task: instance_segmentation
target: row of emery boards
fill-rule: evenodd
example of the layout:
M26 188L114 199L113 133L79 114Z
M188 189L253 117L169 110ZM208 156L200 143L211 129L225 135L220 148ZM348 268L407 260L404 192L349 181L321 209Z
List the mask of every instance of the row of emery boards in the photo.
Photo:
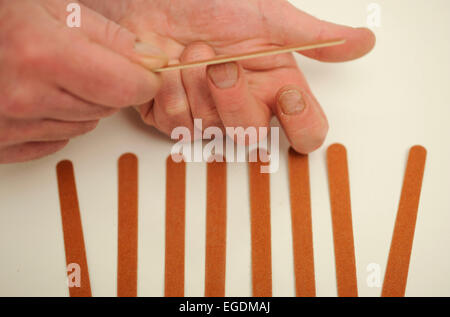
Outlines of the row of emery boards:
M328 178L331 208L338 296L354 297L358 295L351 209L349 177L346 148L339 144L334 144L327 149ZM414 146L410 150L382 290L382 296L405 296L406 285L426 158L426 150L420 146ZM308 156L297 154L291 149L289 153L289 169L294 267L296 296L311 297L316 296ZM121 156L118 163L118 246L117 295L123 297L137 297L138 225L138 158L133 154L128 153ZM207 193L205 267L205 297L225 297L226 253L226 197L227 163L214 161L207 164ZM184 297L185 267L185 216L186 164L182 162L176 163L171 156L167 159L166 184L165 281L164 295L171 297ZM251 227L252 295L256 297L272 297L271 231L270 214L270 174L260 173L261 161L249 163ZM57 166L58 185L67 265L78 264L73 270L68 272L70 297L92 296L73 166L70 161L62 161Z

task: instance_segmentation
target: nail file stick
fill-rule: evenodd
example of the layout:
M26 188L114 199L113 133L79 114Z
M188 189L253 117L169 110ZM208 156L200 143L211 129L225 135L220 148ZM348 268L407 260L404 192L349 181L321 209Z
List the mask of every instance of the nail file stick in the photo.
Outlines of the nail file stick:
M133 154L129 153L121 156L118 163L118 258L117 293L118 297L137 297L137 291L138 242L138 158Z
M251 216L251 247L252 269L252 281L253 297L272 297L272 280L271 235L270 193L270 174L265 173L261 173L261 167L265 164L258 158L258 162L249 162L250 192Z
M350 193L349 175L346 150L344 146L339 144L335 144L328 147L327 155L328 173L333 232L338 295L340 297L358 297L356 267L352 219Z
M391 244L382 292L382 297L401 297L405 296L405 292L413 243L417 216L427 153L424 147L419 146L415 146L411 148L405 173L401 196Z
M168 156L166 163L166 234L165 238L166 243L165 248L165 297L184 297L185 264L185 203L186 181L186 163L182 161L178 163L173 161L172 156Z
M292 225L294 264L296 289L296 297L316 297L314 264L313 239L311 211L309 168L308 156L296 153L292 148L289 151L289 166L290 194Z
M79 284L71 285L69 282L69 293L71 297L90 297L92 296L89 276L83 232L74 173L73 166L70 161L62 161L57 166L57 176L61 211L63 232L65 249L67 266L72 270L79 270ZM73 275L76 279L76 274Z
M225 292L226 253L226 237L227 217L226 213L227 203L227 166L225 161L219 162L216 161L207 163L207 204L206 227L206 248L205 271L205 297L225 297Z
M334 39L331 40L306 44L299 44L286 46L277 48L258 51L247 53L232 55L218 56L214 58L210 59L191 62L180 64L170 65L165 67L152 70L153 72L157 73L174 70L178 70L197 67L211 65L220 64L256 58L261 57L265 57L274 55L287 53L304 51L335 46L344 44L347 41L344 39Z

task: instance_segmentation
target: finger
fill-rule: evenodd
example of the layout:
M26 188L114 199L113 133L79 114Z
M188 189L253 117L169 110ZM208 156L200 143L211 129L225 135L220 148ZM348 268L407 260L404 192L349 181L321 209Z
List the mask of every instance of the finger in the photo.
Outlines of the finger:
M87 33L90 38L98 43L115 51L127 57L131 60L140 64L150 70L153 69L165 66L168 62L168 56L158 47L150 43L140 41L135 34L122 26L106 18L93 10L87 9L83 16L83 20L82 29Z
M0 149L0 164L16 163L34 160L54 153L62 149L68 144L69 140L62 140L64 141L48 142L33 142L17 145L12 146Z
M62 91L58 91L53 99L49 99L47 108L45 106L45 112L43 112L41 118L52 119L63 121L81 122L98 120L112 115L118 112L117 108L108 107L87 102L76 97L67 92Z
M171 71L163 74L163 85L157 96L156 96L152 110L155 126L161 131L171 136L172 131L177 127L187 127L192 133L194 128L190 107L189 109L189 103L183 84L180 71Z
M3 104L1 111L4 116L9 118L30 120L31 119L52 119L64 121L88 121L97 120L111 115L117 112L118 109L90 103L70 94L56 87L52 87L45 83L37 82L39 83L28 84L24 81L20 86L8 90L10 100Z
M71 46L78 53L67 56L63 51L58 51L56 55L56 61L60 70L53 73L56 82L62 88L79 97L92 103L118 108L141 104L145 103L154 98L161 84L160 77L129 61L125 58L92 42L80 38L71 40Z
M292 146L297 152L305 154L312 152L322 145L328 132L328 123L325 115L317 101L308 90L295 85L289 85L281 88L277 96L277 116Z
M94 10L87 7L82 4L78 3L81 9L82 21L79 28L72 31L81 31L93 41L116 52L145 67L151 69L162 67L166 65L168 61L167 55L156 46L149 43L140 42L136 35L124 27L107 18ZM47 9L51 11L53 15L58 17L61 21L65 21L67 17L66 7L76 1L71 0L52 0L47 2Z
M80 122L98 120L110 116L118 111L119 109L90 103L70 94L71 93L56 88L54 88L44 94L39 98L34 98L33 104L29 107L33 109L27 112L27 118L32 119L51 119L63 121Z
M21 43L18 51L29 70L33 70L40 78L71 93L76 96L91 103L118 108L145 103L154 98L161 84L160 77L112 50L98 44L80 32L75 32L71 29L50 23L45 26L35 30L31 29ZM45 45L35 45L32 38L39 38Z
M288 44L307 43L340 38L346 39L346 43L342 45L301 52L304 55L321 61L332 62L336 62L352 60L360 57L371 51L375 44L375 36L372 31L366 28L353 28L323 21L305 13L286 1L263 1L262 12L267 17L267 21L271 34L275 41L283 45Z
M3 146L7 146L15 144L19 144L29 142L54 141L67 140L87 133L95 129L99 121L79 122L67 122L51 120L42 120L30 121L2 120L0 123L1 130L3 131L0 141Z
M269 124L271 113L270 109L264 104L258 100L251 94L246 76L244 71L240 65L236 63L225 63L227 64L212 65L207 68L208 78L208 86L220 116L225 127L241 127L245 129L249 127L267 127Z
M182 78L183 82L189 102L193 119L202 119L202 129L205 129L209 127L222 127L222 123L218 112L215 106L214 101L209 90L207 82L206 66L202 67L187 69L182 70ZM212 58L216 55L213 48L204 43L195 43L188 46L183 53L180 60L183 63L198 60L204 60Z

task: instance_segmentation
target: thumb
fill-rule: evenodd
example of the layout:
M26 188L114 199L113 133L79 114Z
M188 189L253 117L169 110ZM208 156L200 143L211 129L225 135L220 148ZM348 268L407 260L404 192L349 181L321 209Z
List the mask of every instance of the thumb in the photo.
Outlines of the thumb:
M316 42L339 38L345 39L347 43L337 46L301 52L304 55L314 59L326 62L338 62L352 60L360 57L371 51L375 44L376 39L372 31L366 28L354 28L336 24L320 20L298 9L294 6L286 1L263 1L262 13L267 17L267 21L275 39L283 45L307 43Z
M108 19L102 15L84 6L83 20L81 27L87 36L94 41L117 52L118 53L127 57L131 60L151 70L157 68L168 65L168 56L159 48L151 43L141 42L136 35L124 27Z
M117 53L126 57L132 61L141 65L151 70L152 69L165 66L168 62L168 58L164 52L156 46L150 43L142 42L138 39L137 35L127 29L86 6L73 0L51 0L48 5L47 9L65 23L68 15L67 9L67 5L75 3L79 5L80 9L80 18L81 22L80 27L75 29L81 30L90 40L114 51Z

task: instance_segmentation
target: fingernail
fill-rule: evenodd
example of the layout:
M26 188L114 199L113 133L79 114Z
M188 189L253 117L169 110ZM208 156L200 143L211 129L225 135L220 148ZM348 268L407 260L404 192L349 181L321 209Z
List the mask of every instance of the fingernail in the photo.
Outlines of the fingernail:
M282 112L287 115L293 115L301 113L305 108L306 106L305 101L301 93L297 90L291 89L293 90L288 90L282 93L279 98L279 102Z
M149 43L143 42L136 42L134 47L135 53L139 55L139 59L141 64L145 67L151 70L157 68L159 68L168 65L168 57L162 50L155 46Z
M221 89L226 89L231 88L238 82L239 72L237 64L233 62L234 63L230 63L214 65L208 67L208 74L215 86Z
M136 53L144 57L163 58L167 59L167 56L162 50L155 46L149 43L143 42L136 42L135 45L134 49Z

